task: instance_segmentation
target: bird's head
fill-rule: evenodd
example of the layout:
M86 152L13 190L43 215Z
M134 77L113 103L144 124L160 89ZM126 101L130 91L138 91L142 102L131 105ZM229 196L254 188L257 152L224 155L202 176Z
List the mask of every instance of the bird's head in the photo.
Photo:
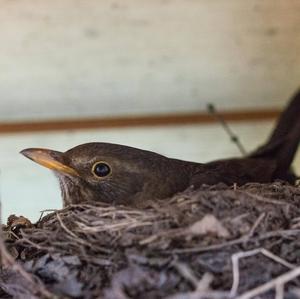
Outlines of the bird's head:
M73 148L65 152L60 152L47 149L31 148L20 151L23 155L41 165L53 170L59 179L64 205L87 202L88 201L100 201L110 203L124 203L128 204L145 199L156 198L164 198L184 189L187 185L187 180L184 168L181 161L170 159L155 153L121 145L105 143L86 143Z

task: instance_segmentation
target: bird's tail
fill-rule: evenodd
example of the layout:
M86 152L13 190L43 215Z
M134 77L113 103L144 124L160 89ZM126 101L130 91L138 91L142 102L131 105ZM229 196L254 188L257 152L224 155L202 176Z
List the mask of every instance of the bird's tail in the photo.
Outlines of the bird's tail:
M280 178L285 179L289 171L289 169L296 153L300 142L300 90L298 90L291 99L285 110L282 113L272 133L267 142L252 153L248 157L255 158L266 158L275 159L277 167L275 171L275 178Z

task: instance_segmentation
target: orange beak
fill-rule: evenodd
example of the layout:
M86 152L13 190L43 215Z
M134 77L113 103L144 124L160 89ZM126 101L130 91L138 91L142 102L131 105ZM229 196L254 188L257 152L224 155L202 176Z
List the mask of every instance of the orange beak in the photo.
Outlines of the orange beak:
M64 154L60 152L47 149L35 148L29 148L21 151L20 153L26 157L43 166L56 171L74 176L79 176L78 172L74 169L64 163L64 159L63 158Z

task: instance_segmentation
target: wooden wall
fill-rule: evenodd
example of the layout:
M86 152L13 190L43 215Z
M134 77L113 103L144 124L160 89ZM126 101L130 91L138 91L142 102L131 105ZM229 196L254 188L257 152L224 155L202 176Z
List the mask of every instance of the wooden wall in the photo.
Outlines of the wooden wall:
M53 118L60 118L161 113L203 110L207 102L214 102L222 109L273 107L281 107L289 95L300 85L300 0L254 0L250 1L232 0L106 0L57 0L45 1L23 0L0 0L1 39L0 56L0 121Z

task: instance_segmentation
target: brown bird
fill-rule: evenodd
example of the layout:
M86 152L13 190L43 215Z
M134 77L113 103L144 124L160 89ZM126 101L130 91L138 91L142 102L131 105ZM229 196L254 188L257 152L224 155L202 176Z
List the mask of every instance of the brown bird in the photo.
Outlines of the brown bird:
M157 199L166 198L184 190L190 186L198 187L204 184L212 185L221 182L230 185L234 183L240 185L250 182L265 183L280 179L293 183L297 177L289 170L298 147L300 139L300 90L293 98L282 114L274 130L266 144L259 148L251 154L244 158L236 158L219 160L204 164L168 158L153 152L116 144L104 143L88 143L77 146L63 153L47 149L33 148L25 149L21 153L25 156L42 165L53 170L59 179L64 206L72 204L97 201L120 204L135 205L149 199Z

